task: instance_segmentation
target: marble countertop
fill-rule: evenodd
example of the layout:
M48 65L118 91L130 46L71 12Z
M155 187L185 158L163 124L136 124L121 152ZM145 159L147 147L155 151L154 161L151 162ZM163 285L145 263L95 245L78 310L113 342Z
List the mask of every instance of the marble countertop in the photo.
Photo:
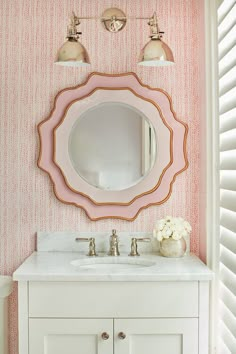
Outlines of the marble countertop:
M213 279L213 272L198 258L194 255L187 255L182 258L165 258L157 254L146 254L140 257L135 257L138 263L142 263L142 260L153 262L153 265L147 267L139 266L132 268L114 269L108 265L104 267L96 269L86 269L86 267L76 266L71 264L72 261L79 260L83 262L91 258L85 256L77 252L60 252L35 252L13 273L13 279L17 281L201 281L207 281ZM96 260L106 263L107 256L100 253ZM127 260L133 257L127 257L127 253L120 256Z

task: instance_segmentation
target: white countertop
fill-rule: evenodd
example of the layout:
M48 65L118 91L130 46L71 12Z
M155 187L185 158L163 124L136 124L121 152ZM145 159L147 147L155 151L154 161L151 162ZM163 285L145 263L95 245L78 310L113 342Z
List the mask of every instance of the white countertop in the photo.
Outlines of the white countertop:
M71 261L79 259L82 260L91 258L83 255L77 252L35 252L13 273L13 279L19 281L191 281L198 280L207 281L213 279L213 272L198 258L194 255L188 255L182 258L166 258L156 254L145 255L136 258L138 262L142 260L154 261L154 265L146 267L138 267L127 269L109 269L109 265L104 269L84 269L83 267L71 265ZM99 257L103 257L104 261L107 256L100 254ZM121 256L128 258L127 253Z

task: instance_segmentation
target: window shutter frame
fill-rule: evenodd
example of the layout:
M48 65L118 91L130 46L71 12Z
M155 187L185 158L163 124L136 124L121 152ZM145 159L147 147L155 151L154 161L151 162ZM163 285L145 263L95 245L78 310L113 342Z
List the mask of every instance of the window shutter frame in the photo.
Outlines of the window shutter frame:
M219 274L218 297L219 304L218 308L219 312L219 340L217 353L222 354L232 353L236 351L236 0L224 0L218 10L218 42L219 54L218 58L219 72L218 78L219 82L219 114L218 118L219 124L219 158L220 162L219 166L220 182L219 186L220 202L219 208L220 214L219 237Z
M217 24L217 10L223 0L204 0L205 8L205 68L206 114L205 126L206 132L206 146L207 150L205 166L206 172L206 194L205 198L206 202L206 242L207 254L206 261L208 266L214 271L215 275L214 279L211 283L210 292L210 303L209 354L217 354L218 322L218 299L219 289L218 285L219 269L219 208L220 200L218 191L220 182L219 175L219 124L218 117L219 113L218 70L218 47ZM229 123L223 128L227 129ZM221 69L223 74L225 69Z

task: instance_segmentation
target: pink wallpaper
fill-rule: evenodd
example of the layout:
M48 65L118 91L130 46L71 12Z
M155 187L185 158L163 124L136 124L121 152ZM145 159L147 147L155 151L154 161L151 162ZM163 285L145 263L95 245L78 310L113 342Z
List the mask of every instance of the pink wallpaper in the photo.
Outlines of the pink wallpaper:
M1 141L0 154L1 191L0 202L0 274L11 274L35 248L35 231L40 230L53 230L110 231L113 227L120 231L150 231L157 219L167 214L185 217L193 226L191 245L192 251L199 255L200 229L200 165L201 161L200 140L200 124L204 103L203 94L204 80L203 63L204 43L200 40L203 35L203 0L71 0L0 0L0 40L1 46L0 75L1 79L0 92L0 137ZM53 194L52 185L47 175L35 166L38 153L38 138L35 126L51 111L55 94L63 88L81 83L91 71L98 71L107 73L136 72L143 83L166 90L172 97L175 111L178 117L189 124L188 151L190 165L187 171L177 176L172 196L164 205L151 207L141 212L134 222L106 220L91 222L82 210L60 203ZM119 7L125 11L128 16L150 16L156 9L161 30L165 31L164 39L172 48L176 63L174 67L152 68L143 68L136 65L139 52L148 39L149 31L145 21L128 20L125 31L114 34L105 31L98 20L82 21L82 41L88 50L92 64L90 68L66 68L53 65L57 49L63 43L69 14L73 10L81 16L99 16L106 8L112 6ZM10 298L10 354L17 354L17 290Z

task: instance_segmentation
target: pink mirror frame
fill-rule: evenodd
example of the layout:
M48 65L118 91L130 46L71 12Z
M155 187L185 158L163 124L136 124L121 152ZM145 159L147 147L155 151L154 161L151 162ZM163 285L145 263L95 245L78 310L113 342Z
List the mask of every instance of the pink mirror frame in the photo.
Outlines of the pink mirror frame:
M97 73L91 73L86 82L81 85L74 87L65 89L58 93L55 99L54 106L49 116L38 125L38 129L40 140L40 152L38 162L38 167L48 173L53 184L54 192L57 198L64 203L74 205L83 209L91 220L96 220L110 218L123 219L129 221L134 220L142 209L146 208L152 205L159 205L163 203L171 196L173 183L177 175L187 169L188 165L186 146L188 126L177 118L173 110L170 96L162 90L143 85L134 73L117 74L117 75ZM100 90L103 92L116 90L117 91L127 90L151 105L150 114L145 114L156 129L157 127L156 119L151 112L154 107L158 112L162 122L169 132L169 158L166 164L162 162L163 170L158 172L155 185L151 189L146 187L138 190L139 184L135 187L135 194L132 199L127 198L116 200L116 195L111 193L111 199L109 199L107 191L99 191L99 203L88 194L92 187L88 184L81 183L81 190L71 188L66 178L62 168L55 162L56 136L56 130L68 119L67 113L70 107L75 103L79 109L80 101L84 104L86 99L90 97L90 102L92 93ZM158 136L158 144L164 143L166 147L166 140L162 142ZM153 169L151 174L155 174L155 169ZM104 201L102 201L103 197L104 192Z

